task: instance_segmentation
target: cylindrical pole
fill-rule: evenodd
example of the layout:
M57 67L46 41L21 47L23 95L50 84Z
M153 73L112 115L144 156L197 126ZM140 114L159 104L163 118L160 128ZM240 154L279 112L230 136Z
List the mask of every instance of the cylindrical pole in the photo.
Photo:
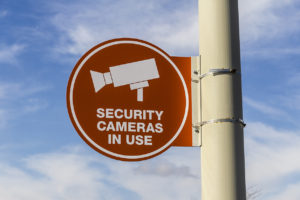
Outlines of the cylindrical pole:
M244 144L243 128L242 124L237 121L242 118L241 77L239 35L238 8L238 0L199 0L199 15L200 35L199 39L200 45L201 67L201 74L205 74L212 69L228 69L231 73L205 76L201 80L201 106L202 122L209 122L205 124L202 123L201 174L202 180L202 200L246 200L245 177Z

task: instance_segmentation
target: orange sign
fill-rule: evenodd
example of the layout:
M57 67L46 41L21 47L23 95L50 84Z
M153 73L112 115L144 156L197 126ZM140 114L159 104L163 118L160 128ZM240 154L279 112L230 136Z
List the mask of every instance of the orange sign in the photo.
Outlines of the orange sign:
M190 66L186 70L179 67L175 64L189 61L171 57L161 49L147 42L135 39L122 38L107 41L96 46L87 52L78 62L72 72L69 81L67 91L67 106L72 123L83 140L95 150L114 159L130 161L143 160L153 157L165 151L173 144L181 146L176 139L184 129L191 134L190 94Z

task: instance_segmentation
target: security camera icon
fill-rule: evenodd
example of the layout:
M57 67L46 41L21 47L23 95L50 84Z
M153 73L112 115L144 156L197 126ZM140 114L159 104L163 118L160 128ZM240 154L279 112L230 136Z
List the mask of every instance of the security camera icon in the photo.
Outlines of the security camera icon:
M94 87L96 93L102 89L106 85L113 83L114 87L117 87L129 84L131 90L137 90L137 101L143 102L143 88L149 86L148 81L154 79L158 79L159 75L155 59L151 58L152 59L148 59L135 62L128 63L120 65L109 67L109 72L103 73L90 70L90 72Z

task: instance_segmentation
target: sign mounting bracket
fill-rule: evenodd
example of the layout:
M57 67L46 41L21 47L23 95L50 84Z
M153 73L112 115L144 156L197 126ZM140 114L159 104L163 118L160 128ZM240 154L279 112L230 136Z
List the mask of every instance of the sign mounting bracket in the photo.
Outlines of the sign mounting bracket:
M191 72L192 80L192 107L192 125L193 129L192 134L192 145L198 147L196 146L201 147L202 143L201 126L199 125L201 122L201 87L201 83L199 79L200 69L200 56L194 56L196 57L191 57L191 68L192 74Z

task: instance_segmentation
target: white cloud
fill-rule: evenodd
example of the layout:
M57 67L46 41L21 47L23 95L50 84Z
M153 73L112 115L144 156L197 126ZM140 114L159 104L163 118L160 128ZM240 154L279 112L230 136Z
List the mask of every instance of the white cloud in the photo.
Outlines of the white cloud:
M249 0L241 0L239 3L240 24L241 52L243 56L249 56L255 59L261 57L270 59L277 59L287 55L296 56L300 54L299 46L296 38L300 33L300 21L299 0L261 0L257 1Z
M300 90L300 72L292 72L287 81L287 85L290 86L295 86L299 87Z
M87 199L91 200L95 199L99 200L112 199L116 200L139 199L149 200L156 199L176 199L180 200L185 199L199 199L200 179L198 178L188 176L152 176L146 173L136 173L137 169L145 165L161 165L165 161L158 159L158 162L148 161L134 163L122 162L105 159L101 156L97 155L93 156L79 148L75 147L54 152L34 155L27 157L20 162L17 167L5 162L1 161L0 170L0 198L7 200L69 199L77 200ZM183 155L178 155L177 158L185 160ZM169 165L177 166L169 161Z
M299 200L300 196L300 189L299 191L300 186L300 182L298 182L294 184L289 184L283 192L278 195L280 196L277 196L273 199L271 200Z
M0 18L2 18L8 15L8 11L6 10L0 10Z
M4 109L0 109L0 129L6 126L8 118L6 111Z
M300 54L300 48L298 47L294 47L287 45L289 47L271 47L267 46L263 47L257 47L253 48L245 49L245 51L242 51L243 54L248 56L257 57L261 57L274 59L278 59L278 57L283 56L291 55L292 56L299 56ZM266 39L265 41L267 41ZM288 44L287 42L286 44Z
M0 44L0 63L16 63L17 61L17 57L21 51L25 48L25 46L20 44L6 45Z
M28 156L17 165L4 160L0 161L0 199L10 200L61 199L115 199L199 199L200 180L197 176L200 172L200 156L198 151L172 148L154 160L135 163L126 163L108 160L100 156L93 156L80 150L65 150ZM198 53L198 35L197 10L184 1L175 11L163 6L171 0L153 1L147 1L130 0L128 1L91 1L57 4L51 8L57 14L50 20L60 32L59 43L56 50L60 52L74 54L81 54L99 42L116 37L137 37L151 42L165 49L172 55L189 55ZM299 149L300 143L300 131L277 130L273 127L260 123L249 123L246 129L247 177L248 185L256 185L268 199L277 200L287 199L292 200L300 200L299 187L299 181L288 181L291 177L300 173ZM286 33L299 33L299 13L292 8L296 1L288 0L242 0L240 4L242 42L253 43L263 40L268 41L283 37ZM44 103L39 99L35 99L34 95L47 89L38 84L14 83L0 83L0 102L24 98L28 100L23 109L29 112L39 110L41 106L34 107L35 103ZM25 46L18 44L0 47L0 62L9 63L15 60ZM263 113L278 116L286 112L251 99L245 99L248 105ZM266 49L266 54L271 51L273 53L299 54L299 48L284 48L279 51ZM0 105L0 127L5 125L8 118L7 107ZM299 105L298 97L291 105ZM292 12L281 12L290 8ZM259 55L263 50L258 50Z
M89 153L79 147L75 147L47 153L33 154L24 158L17 165L1 159L0 172L0 198L8 200L63 199L101 199L134 199L142 199L146 200L159 199L179 199L200 199L200 191L201 186L200 179L200 159L199 150L195 151L194 148L172 148L163 154L150 160L139 162L123 162L111 160L95 153ZM245 136L247 179L248 186L256 185L252 191L259 191L258 199L275 200L299 200L300 194L298 190L299 184L297 177L291 181L292 176L300 173L300 161L299 157L300 137L297 131L278 130L270 126L260 123L249 123L246 130Z
M60 43L56 50L64 53L81 54L86 51L99 42L118 37L135 37L149 41L160 46L171 54L175 53L188 55L191 54L196 54L198 47L198 34L197 11L197 4L184 2L175 3L169 0L159 1L148 1L129 0L125 1L114 1L114 3L106 3L102 1L76 2L72 2L72 4L57 4L53 8L57 13L51 22L61 31ZM164 6L169 4L176 6L176 10L172 9L168 9Z
M0 100L15 100L19 98L27 97L35 94L49 89L49 86L45 86L45 85L21 82L17 83L9 82L0 82Z
M9 165L1 165L0 168L2 172L0 182L0 195L1 199L12 200L34 200L43 199L47 200L58 199L72 199L76 200L87 199L111 199L112 195L110 192L109 187L97 180L102 178L99 168L98 170L86 166L90 162L89 159L82 156L71 153L51 153L53 154L38 155L27 158L22 164L23 166L19 168ZM115 195L116 199L124 199Z
M268 95L270 96L269 98L264 100L264 102L252 99L253 98L243 97L243 101L245 105L259 112L269 119L275 120L278 121L282 121L283 118L286 123L289 123L297 127L299 126L298 119L294 117L297 117L297 111L300 110L300 94L296 93L286 95L282 94L272 95L274 96Z
M3 81L0 85L0 99L9 99L16 95L18 95L18 91L20 91L20 89L21 85L17 83L4 83Z
M146 162L145 164L141 165L134 169L135 173L138 174L143 174L161 176L161 177L174 176L185 177L198 178L200 177L196 175L191 173L191 169L187 166L186 165L180 166L178 166L166 160L162 160L158 162Z
M299 156L300 138L300 132L298 131L277 130L270 126L260 123L248 123L245 136L246 138L246 153L247 179L248 185L256 185L261 191L262 199L282 199L279 197L285 194L285 199L296 200L300 198L300 193L286 193L293 188L294 183L289 179L295 175L300 174L300 160Z
M14 82L0 82L0 129L5 127L10 124L8 122L21 116L23 116L29 113L36 112L42 109L45 109L48 105L47 101L41 98L37 97L38 94L45 91L50 87L39 84L35 84L26 82L12 83Z
M44 100L42 100L38 98L31 98L27 100L25 105L24 106L23 111L26 113L40 111L38 110L45 109L48 105L48 103Z
M197 2L193 1L178 1L174 5L173 1L168 0L160 1L151 0L147 1L128 0L124 1L115 1L114 4L101 1L90 1L86 3L76 1L71 4L55 4L52 8L56 14L51 20L55 27L61 32L58 45L56 50L62 53L78 54L82 54L99 42L118 37L135 37L149 41L161 47L171 54L188 56L197 55L198 49L198 17ZM243 45L248 45L259 44L263 41L272 41L279 38L285 37L289 34L299 33L300 13L296 8L297 0L262 0L258 1L246 0L240 2L240 20L241 38ZM265 54L270 55L270 51L274 54L277 52L287 54L299 54L299 48L284 47L278 48L274 47L271 49L268 48L256 50L247 49L247 54Z
M243 101L248 105L257 110L265 114L272 115L283 116L281 115L287 116L287 114L283 111L279 109L273 107L264 103L258 101L245 97L243 97Z
M200 190L201 186L200 181L200 177L195 177L200 174L200 166L199 151L196 151L190 148L185 149L181 148L173 148L175 149L170 149L162 155L154 159L136 163L124 163L114 162L109 165L112 172L109 179L114 180L119 179L118 183L122 185L128 189L137 193L139 197L138 199L148 200L159 199L176 199L180 200L185 199L200 199Z
M299 32L300 29L299 26L300 19L299 18L300 12L296 9L298 1L296 0L262 0L258 1L246 0L242 0L240 3L240 11L241 37L243 42L255 42L259 40L269 41L283 36L288 33L295 32Z

